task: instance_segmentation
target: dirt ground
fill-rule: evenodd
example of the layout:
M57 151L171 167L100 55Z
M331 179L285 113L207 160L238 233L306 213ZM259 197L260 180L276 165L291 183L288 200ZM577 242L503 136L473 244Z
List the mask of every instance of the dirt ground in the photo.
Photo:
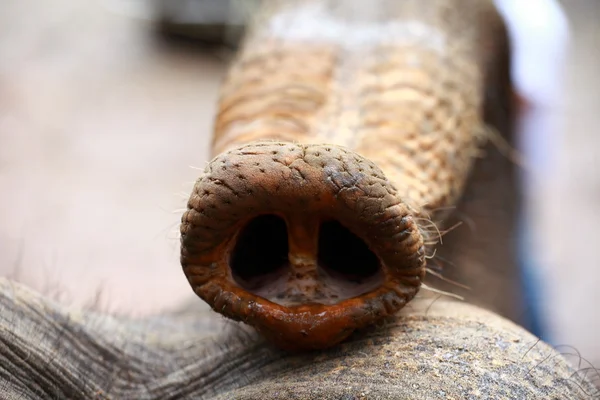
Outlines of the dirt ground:
M193 296L179 266L177 232L180 214L194 180L207 160L212 121L218 89L225 67L220 55L184 45L166 46L153 39L138 0L55 0L46 3L33 0L4 0L0 8L0 273L26 283L55 297L58 301L78 307L93 303L106 310L141 315L174 307ZM573 45L568 61L566 123L559 147L559 158L546 185L534 196L536 229L541 239L542 273L547 277L546 310L554 343L574 345L582 354L600 366L600 343L596 338L600 327L600 263L594 253L600 237L595 227L600 226L600 136L595 126L599 121L600 89L596 71L600 71L600 3L593 0L573 0L564 2L572 24Z

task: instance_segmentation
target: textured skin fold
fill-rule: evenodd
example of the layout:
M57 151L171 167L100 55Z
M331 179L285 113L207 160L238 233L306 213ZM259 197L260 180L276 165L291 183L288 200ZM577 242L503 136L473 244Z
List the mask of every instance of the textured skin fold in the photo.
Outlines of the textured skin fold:
M485 398L570 399L591 399L596 393L585 376L587 371L577 373L556 351L512 323L493 314L467 304L444 300L420 299L400 312L399 316L353 337L342 345L326 351L293 355L279 351L253 335L233 326L223 327L219 321L193 307L183 314L153 317L140 321L66 309L23 286L0 278L0 395L5 400L90 399L257 399L337 399L341 398L420 399L443 397L467 398L478 395Z

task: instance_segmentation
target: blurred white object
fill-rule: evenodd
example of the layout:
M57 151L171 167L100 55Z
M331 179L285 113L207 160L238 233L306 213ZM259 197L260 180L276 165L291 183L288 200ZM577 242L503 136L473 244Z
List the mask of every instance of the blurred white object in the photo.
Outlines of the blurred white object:
M511 41L513 57L512 73L517 92L528 104L521 117L519 131L519 146L529 163L530 175L525 177L526 191L537 191L538 179L547 179L552 174L552 166L556 165L559 137L562 127L562 116L559 112L565 109L562 103L564 88L564 75L569 39L569 29L566 16L557 0L495 0L496 5L507 24Z
M555 176L562 147L565 118L564 90L570 33L566 15L557 0L495 0L496 5L507 23L512 49L512 73L516 91L526 105L520 110L517 131L517 145L525 160L527 167L521 178L524 201L521 217L520 254L524 292L526 297L531 326L536 334L551 342L557 338L555 326L560 317L551 312L556 309L552 303L554 289L558 286L556 280L557 274L552 272L555 266L547 260L548 249L539 228L544 217L540 205L547 190Z
M566 16L557 0L495 0L495 4L505 19L508 26L513 48L513 75L520 94L529 100L541 104L552 103L560 94L562 90L562 76L564 68L567 44L569 39L569 30Z

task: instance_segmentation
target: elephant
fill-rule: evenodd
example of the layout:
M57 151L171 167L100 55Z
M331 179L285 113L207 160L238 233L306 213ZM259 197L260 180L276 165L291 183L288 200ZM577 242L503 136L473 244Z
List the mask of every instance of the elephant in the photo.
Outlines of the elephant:
M491 2L481 0L377 1L375 7L358 0L265 1L249 28L222 88L213 141L213 158L197 181L181 219L181 274L200 299L177 311L141 318L125 317L66 307L23 285L3 277L0 281L0 394L3 399L458 399L588 399L598 395L598 390L557 351L519 325L525 324L523 295L518 276L515 237L519 200L517 173L521 167L511 148L516 107L509 70L510 46L504 23Z

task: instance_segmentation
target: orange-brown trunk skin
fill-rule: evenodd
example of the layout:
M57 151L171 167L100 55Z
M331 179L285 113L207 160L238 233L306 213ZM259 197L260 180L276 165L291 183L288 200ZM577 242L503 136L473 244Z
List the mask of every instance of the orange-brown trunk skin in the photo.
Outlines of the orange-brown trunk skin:
M473 166L488 138L488 123L505 131L509 117L505 95L509 92L507 40L503 22L489 0L412 0L365 2L361 0L333 1L265 1L223 85L214 132L213 159L196 185L182 220L182 266L195 292L219 312L231 318L249 323L280 347L297 350L330 347L347 337L351 332L396 312L414 297L425 275L425 246L437 237L429 233L426 220L431 219L439 228L462 195ZM287 225L292 273L301 281L320 277L316 261L318 225L331 217L362 238L382 262L383 284L334 304L314 300L308 294L306 304L287 305L248 291L234 277L229 264L239 232L253 218L264 213L280 216ZM291 285L288 289L315 293L328 286L318 283L304 288Z

